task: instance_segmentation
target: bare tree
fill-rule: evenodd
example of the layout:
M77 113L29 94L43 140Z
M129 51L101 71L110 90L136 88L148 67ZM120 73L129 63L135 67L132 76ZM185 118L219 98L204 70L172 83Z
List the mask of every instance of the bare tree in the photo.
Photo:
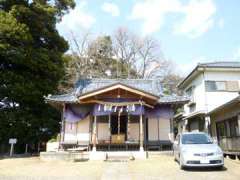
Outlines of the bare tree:
M129 78L133 77L142 78L149 78L155 76L160 76L160 70L165 68L168 62L164 58L160 47L160 43L152 37L140 37L129 31L125 28L119 28L113 36L114 41L113 42L114 56L119 60L121 65L127 65L128 71L127 77ZM134 74L129 73L134 70Z
M76 37L71 31L71 41L70 39L71 45L70 44L71 49L72 59L69 63L69 65L67 71L68 73L75 74L76 78L76 80L82 77L85 77L86 79L86 74L90 74L87 72L89 72L91 68L91 64L92 60L90 59L88 55L88 51L89 45L91 41L91 34L88 32L84 33L81 37Z
M127 77L131 76L130 75L131 69L135 60L136 60L136 55L139 47L138 44L138 38L133 34L125 28L120 28L114 33L113 38L113 48L114 58L116 58L120 63L121 67L118 67L118 73L117 71L118 76L122 75L124 66L127 66Z
M163 58L162 58L160 46L158 42L154 39L150 37L147 37L140 40L139 46L137 54L138 56L137 55L138 60L134 62L138 63L137 64L138 74L140 78L149 78L155 75L161 66L162 67L163 62Z
M86 78L97 77L102 78L106 77L111 78L152 78L156 77L166 82L173 80L177 82L179 78L174 74L174 64L170 61L165 59L161 50L160 43L155 39L151 37L142 37L138 36L124 28L118 28L112 36L108 36L104 35L93 38L89 32L85 33L80 37L76 37L71 31L71 41L70 39L71 54L65 56L66 58L66 78L72 85L80 78Z

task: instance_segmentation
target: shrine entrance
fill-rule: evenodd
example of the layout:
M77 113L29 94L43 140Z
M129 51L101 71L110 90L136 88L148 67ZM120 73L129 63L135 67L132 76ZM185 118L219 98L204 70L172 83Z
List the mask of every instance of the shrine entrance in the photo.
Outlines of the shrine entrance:
M111 133L112 135L121 134L125 135L125 138L123 139L127 140L127 116L125 115L121 115L120 117L117 115L111 115Z

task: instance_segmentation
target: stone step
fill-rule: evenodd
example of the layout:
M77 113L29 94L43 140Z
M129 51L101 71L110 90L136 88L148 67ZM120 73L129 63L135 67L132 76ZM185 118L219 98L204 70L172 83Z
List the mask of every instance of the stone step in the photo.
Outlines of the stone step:
M172 156L173 155L173 151L149 151L147 153L149 158L150 157L154 157L162 155L167 155Z
M134 158L132 154L127 152L109 152L106 154L107 156L106 160L109 161L123 161L134 160Z

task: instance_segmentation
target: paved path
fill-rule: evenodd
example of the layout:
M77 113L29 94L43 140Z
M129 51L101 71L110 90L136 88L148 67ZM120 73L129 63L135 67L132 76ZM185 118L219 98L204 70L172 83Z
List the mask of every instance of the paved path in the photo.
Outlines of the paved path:
M102 180L131 180L131 177L128 171L128 162L105 162L107 163L103 171L103 173L101 179Z
M70 180L131 180L129 179L136 180L240 180L240 161L236 161L227 159L225 161L225 169L221 171L214 169L202 169L180 170L179 165L174 161L172 156L162 155L157 156L157 155L146 160L140 160L121 162L88 161L84 162L44 162L36 158L28 158L6 159L0 159L0 180Z

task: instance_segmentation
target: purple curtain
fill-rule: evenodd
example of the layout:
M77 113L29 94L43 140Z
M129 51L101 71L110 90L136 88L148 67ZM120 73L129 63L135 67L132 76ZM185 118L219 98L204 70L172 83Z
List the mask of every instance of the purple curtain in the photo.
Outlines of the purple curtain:
M91 111L91 107L87 105L72 105L68 104L67 106L66 104L64 115L65 120L68 122L74 123L79 121L85 118L89 115Z
M157 105L153 108L155 109L147 108L146 108L145 112L145 116L149 118L163 118L168 119L172 117L173 117L174 113L172 109L169 105Z
M121 106L123 107L111 106L103 105L99 104L91 105L67 104L65 109L64 116L65 120L72 123L77 122L83 119L89 115L90 114L97 116L103 116L111 114L115 112L117 112L121 111L124 113L128 113L131 115L144 115L149 118L164 118L168 119L172 117L174 113L172 109L169 105L156 105L153 109L139 105ZM136 101L138 100L128 99L123 99L119 98L121 99L108 99L104 101L111 102L131 102Z

